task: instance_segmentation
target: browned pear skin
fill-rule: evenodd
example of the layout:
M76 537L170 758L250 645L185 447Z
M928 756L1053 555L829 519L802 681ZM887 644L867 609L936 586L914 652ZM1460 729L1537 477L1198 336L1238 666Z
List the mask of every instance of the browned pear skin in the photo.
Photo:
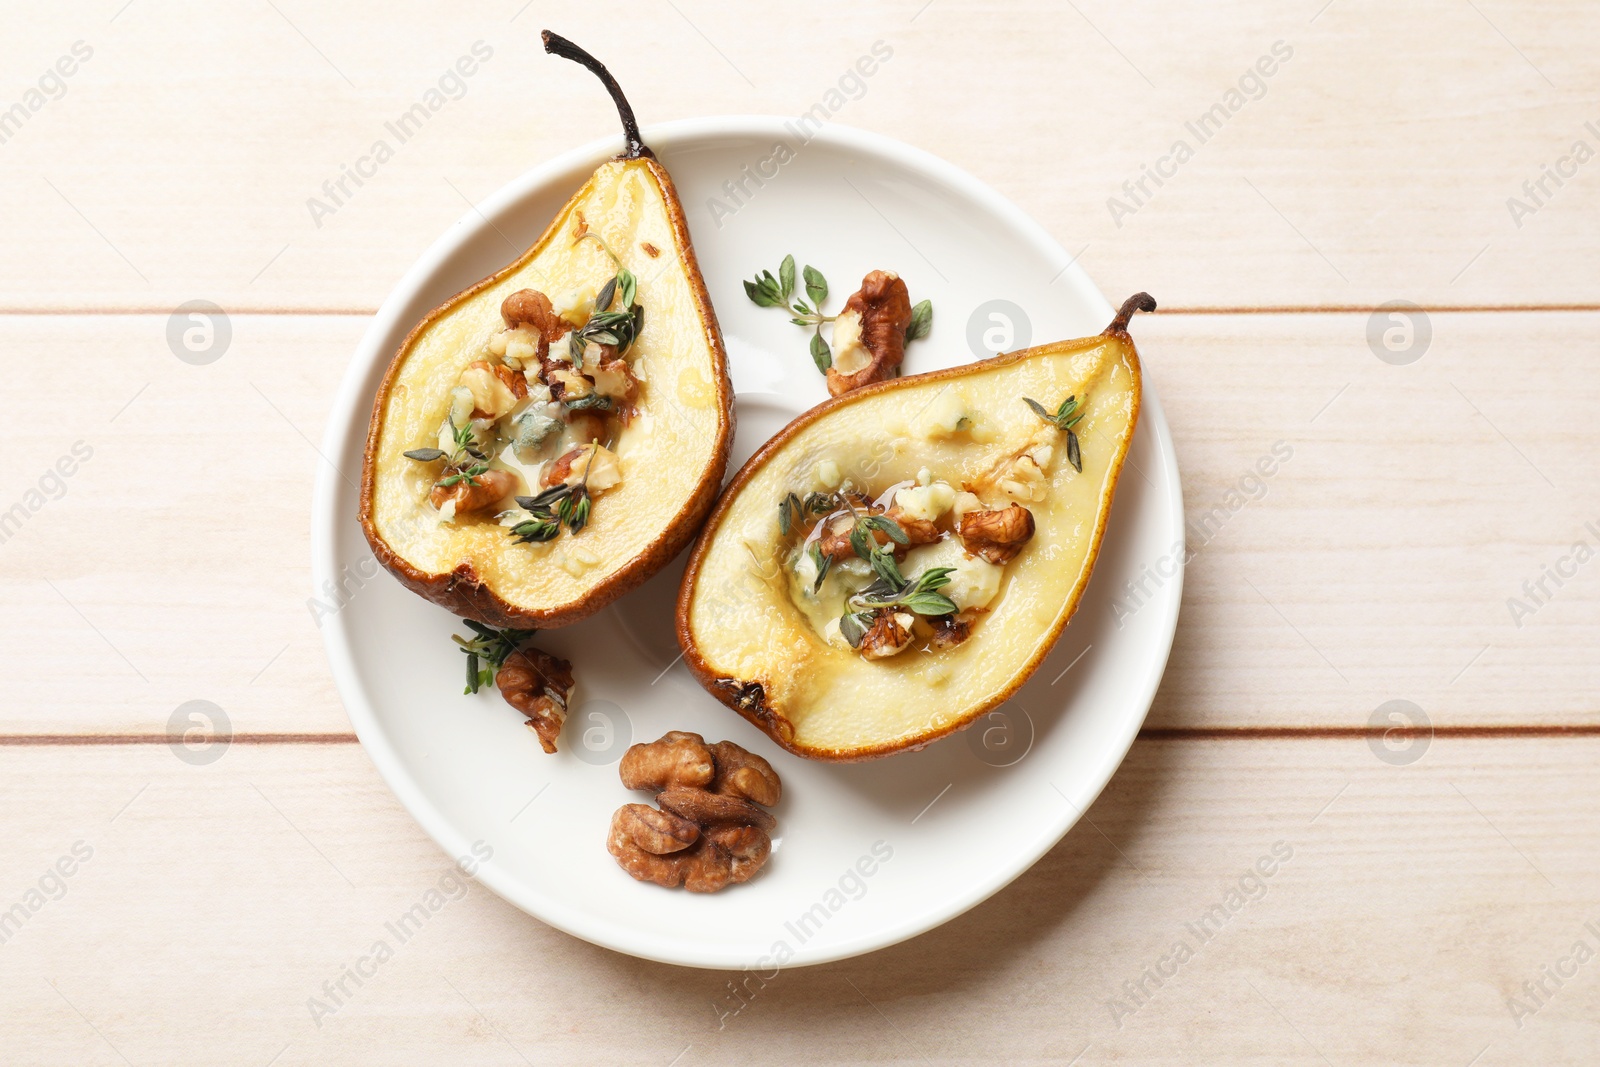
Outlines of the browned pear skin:
M429 572L412 564L386 540L374 517L377 456L397 377L416 343L436 322L519 271L560 236L572 206L590 186L584 185L541 236L519 259L439 305L414 327L397 351L376 394L364 455L359 520L376 559L410 590L458 615L497 627L544 629L562 627L588 617L648 580L690 544L714 503L727 466L733 438L732 389L725 350L715 312L696 259L683 208L670 175L640 139L633 112L608 71L584 50L545 30L546 51L579 62L597 75L615 100L624 129L626 148L614 160L644 167L660 189L678 253L712 358L706 370L720 415L708 463L683 505L655 538L577 600L534 608L509 602L466 560L443 572ZM525 550L507 535L505 552ZM660 249L663 258L672 254L672 249Z
M1037 669L1076 610L1103 540L1109 509L1139 414L1141 370L1136 348L1127 328L1134 313L1155 311L1156 301L1146 293L1137 293L1124 302L1104 331L1095 337L1035 347L952 368L887 380L832 398L798 416L751 457L726 487L693 549L679 591L676 627L686 666L707 691L794 755L825 762L859 762L919 748L966 727L1013 696ZM768 702L774 679L769 677L733 678L706 660L693 631L690 617L698 579L719 529L742 490L793 438L832 414L882 394L928 383L956 380L986 369L1012 366L1064 346L1081 345L1102 339L1114 339L1126 347L1122 354L1131 371L1131 407L1124 435L1110 464L1093 527L1083 579L1076 584L1055 620L1054 631L1008 683L966 709L959 718L917 735L885 743L829 747L802 744L796 741L794 725Z

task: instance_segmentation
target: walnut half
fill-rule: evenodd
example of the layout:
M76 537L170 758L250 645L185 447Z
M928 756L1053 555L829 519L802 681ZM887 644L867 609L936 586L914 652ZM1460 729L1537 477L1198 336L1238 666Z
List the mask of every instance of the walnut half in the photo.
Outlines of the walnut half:
M907 285L894 273L874 270L866 275L859 290L850 296L834 324L834 363L825 374L830 395L836 396L871 383L887 380L896 374L904 356L905 335L912 318L912 308Z
M608 850L630 877L670 888L681 886L693 892L710 893L752 878L769 858L775 819L758 804L776 804L782 785L768 762L729 741L707 744L699 734L673 730L655 742L631 746L618 770L625 786L656 792L659 809L636 803L625 805L614 814L607 841Z
M505 700L527 717L529 727L538 737L544 752L553 754L566 717L568 704L574 681L570 662L531 647L523 647L509 654L495 676L495 682Z

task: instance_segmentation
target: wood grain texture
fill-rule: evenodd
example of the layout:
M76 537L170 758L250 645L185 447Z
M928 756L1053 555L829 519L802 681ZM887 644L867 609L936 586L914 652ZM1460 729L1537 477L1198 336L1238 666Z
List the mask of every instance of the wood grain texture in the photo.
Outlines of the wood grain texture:
M310 491L322 458L317 446L331 395L366 321L334 317L232 317L232 343L223 359L196 367L175 358L166 341L166 316L21 317L0 320L15 397L63 395L62 353L90 368L72 414L59 420L14 422L3 432L9 460L0 482L0 517L19 504L26 517L0 527L0 584L4 637L0 666L9 683L0 732L163 732L176 706L194 698L214 701L245 731L349 731L322 655L310 599ZM57 463L77 444L91 452L70 477L60 478Z
M1414 364L1389 365L1372 354L1366 315L1152 316L1140 341L1177 440L1191 552L1178 639L1150 720L1152 726L1360 725L1388 699L1411 699L1439 725L1596 723L1600 640L1600 566L1577 561L1600 551L1600 485L1590 472L1600 380L1570 360L1600 322L1593 313L1431 315L1432 342ZM1292 454L1265 477L1257 465L1281 441Z
M1583 541L1600 550L1600 486L1589 473L1600 381L1579 367L1600 313L1433 314L1430 349L1411 366L1383 364L1367 346L1367 315L1157 315L1140 318L1140 344L1177 442L1192 552L1177 645L1149 724L1163 728L1362 726L1385 700L1414 700L1438 726L1595 724L1600 683L1600 564L1586 564L1533 598L1525 590ZM172 357L162 316L0 317L0 346L12 354L20 396L54 390L63 347L95 368L74 411L45 428L13 422L0 435L13 463L0 483L0 512L26 495L78 440L94 455L0 545L0 665L11 680L11 699L0 705L0 733L165 733L172 710L189 699L213 700L240 732L348 732L322 656L309 582L309 512L327 403L364 323L353 316L234 316L232 349L213 365L193 367ZM1256 465L1279 445L1289 454L1264 478ZM1136 611L1143 597L1131 591L1114 610Z
M1208 5L1018 4L999 9L957 0L829 0L784 13L683 1L618 20L609 9L571 3L313 5L291 0L217 13L199 1L127 5L109 0L92 6L16 12L0 52L11 77L0 98L6 108L80 39L94 54L0 146L10 254L0 260L0 305L12 308L165 308L201 296L233 309L374 309L406 266L472 204L531 166L616 129L609 103L583 72L538 53L537 29L548 24L615 62L644 122L729 113L801 114L823 103L833 121L883 133L942 155L998 188L1049 229L1109 292L1156 291L1171 307L1365 306L1400 297L1432 306L1600 303L1599 163L1563 165L1570 176L1524 194L1581 139L1600 151L1600 71L1591 59L1600 10L1579 0L1388 6L1353 0L1265 8L1237 1ZM387 127L430 93L479 40L493 54L434 100L438 107L403 140ZM880 40L893 55L868 81L850 82L852 66ZM381 165L360 163L381 139L393 153ZM1274 73L1239 87L1260 61ZM1193 157L1165 162L1181 140ZM1535 209L1513 219L1511 196ZM312 197L332 211L313 218ZM700 204L690 226L710 222ZM1145 168L1169 173L1157 187Z
M993 899L938 930L868 958L754 978L645 963L596 948L540 925L474 884L443 882L444 904L403 944L386 926L451 874L450 861L420 834L355 747L233 747L207 767L186 766L160 746L0 750L6 909L79 841L94 853L0 944L0 1027L8 1064L267 1064L607 1063L892 1062L1122 1063L1353 1064L1579 1063L1599 1039L1600 990L1590 961L1518 1026L1507 1002L1584 940L1595 949L1600 921L1600 796L1589 785L1600 742L1436 742L1411 766L1382 764L1363 742L1141 743L1086 818L1042 862ZM394 953L316 1023L307 1002L382 939ZM1184 939L1193 955L1136 1004L1127 989ZM1190 929L1265 856L1266 862L1206 941Z

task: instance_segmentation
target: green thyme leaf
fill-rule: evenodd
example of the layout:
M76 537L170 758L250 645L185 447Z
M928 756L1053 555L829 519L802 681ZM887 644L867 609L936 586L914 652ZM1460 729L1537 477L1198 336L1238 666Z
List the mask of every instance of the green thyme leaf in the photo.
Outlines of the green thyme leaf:
M954 572L954 567L933 567L922 573L914 584L911 593L929 592L943 587L951 582L949 575Z
M856 556L864 560L870 560L872 550L876 545L875 540L871 537L870 532L864 524L858 522L852 529L849 538L849 542Z
M814 335L810 343L810 353L819 371L825 373L832 365L831 349L827 343L821 336L820 332Z
M808 264L803 271L806 291L811 300L819 309L828 296L828 284L821 272Z
M631 272L624 269L618 271L616 278L618 284L620 297L620 307L625 310L630 308L634 305L637 291L637 277Z
M554 539L559 533L561 525L551 517L543 520L536 519L521 523L511 528L511 534L521 543L543 543Z
M411 459L422 462L430 462L443 458L447 455L443 450L436 448L422 448L404 452L403 455Z
M769 272L762 272L752 281L743 282L748 297L759 306L768 307L781 306L785 301L778 284L772 278Z
M569 494L573 487L562 484L544 490L535 496L518 496L514 499L520 507L530 510L547 507Z
M1082 473L1083 467L1079 439L1075 432L1067 430L1067 459L1078 473Z
M1029 397L1023 397L1023 400L1036 415L1045 421L1054 423L1054 416L1041 403Z
M781 536L788 537L793 529L795 523L803 520L802 504L797 495L791 492L779 504L779 523Z
M594 312L597 315L608 310L615 295L618 284L618 276L614 276L604 284L595 297Z
M817 593L828 574L834 561L831 555L824 556L821 551L820 541L813 541L809 549L809 554L815 564L817 576L814 582L812 592Z
M939 616L957 612L957 607L952 600L942 594L934 592L921 592L908 595L899 601L899 605L917 614L925 616Z
M905 339L907 343L927 336L931 329L931 321L932 309L930 300L923 300L913 307L911 319L905 333Z
M870 557L871 567L878 577L898 591L906 585L906 581L899 569L892 549L886 545L872 551Z
M592 506L592 501L587 492L583 492L577 499L565 521L572 533L577 533L585 527L589 518Z
M783 300L787 301L793 292L795 280L795 261L793 255L789 254L785 256L780 266L779 276L780 286L780 293Z
M567 411L594 410L605 412L613 411L615 407L614 398L596 393L592 393L582 397L563 403Z
M779 301L772 301L756 282L746 280L742 282L747 297L758 306L767 307L775 306Z
M858 613L847 613L840 618L840 633L852 648L859 648L867 630L872 626L873 618L871 613L862 612Z
M897 544L902 545L909 545L908 536L897 523L883 516L869 516L859 520L869 528L881 531Z
M869 585L850 598L850 603L865 606L877 607L896 603L900 593L899 588L879 576Z

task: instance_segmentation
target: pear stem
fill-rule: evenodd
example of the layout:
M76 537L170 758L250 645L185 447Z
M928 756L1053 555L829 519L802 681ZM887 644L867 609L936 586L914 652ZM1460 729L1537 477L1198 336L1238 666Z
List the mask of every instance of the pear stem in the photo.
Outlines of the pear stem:
M1151 312L1156 309L1156 302L1148 293L1140 292L1128 298L1117 312L1113 320L1104 332L1109 333L1125 333L1128 325L1134 313L1138 311Z
M546 52L578 63L596 75L600 80L612 98L622 123L626 145L625 151L619 158L634 159L645 157L653 158L654 154L642 141L635 115L620 86L606 67L587 51L568 40L548 30L542 30L541 36Z

